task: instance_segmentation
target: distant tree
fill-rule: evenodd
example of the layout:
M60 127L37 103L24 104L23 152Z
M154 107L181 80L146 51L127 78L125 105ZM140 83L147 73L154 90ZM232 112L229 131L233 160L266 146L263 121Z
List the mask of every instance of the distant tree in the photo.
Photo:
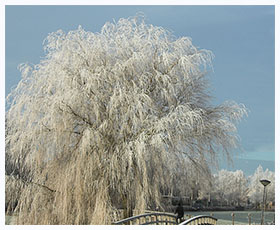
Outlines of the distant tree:
M261 185L260 180L265 179L270 180L271 182L267 187L267 201L275 202L275 173L266 169L265 172L260 164L252 176L249 177L249 195L248 193L251 202L255 203L255 204L264 202L263 201L263 196L264 188L262 184Z
M22 80L7 98L11 108L6 112L8 131L5 144L9 143L9 152L11 160L17 165L21 165L17 178L25 182L22 187L17 209L19 224L109 224L117 218L116 213L119 208L125 208L127 215L131 215L132 208L143 210L155 203L159 205L160 191L164 188L170 188L178 178L187 178L188 170L183 170L188 162L206 177L209 176L209 163L215 163L218 152L222 151L230 158L230 150L236 147L238 142L235 122L239 121L246 112L245 106L230 102L215 106L211 106L206 73L211 67L212 53L209 51L196 48L188 37L176 38L169 32L163 28L145 24L141 16L127 19L121 19L116 23L106 23L100 33L85 32L80 26L77 30L66 33L60 30L49 35L45 42L46 57L37 65L21 65ZM6 192L13 191L10 187L7 182ZM29 172L22 178L24 170Z
M236 206L238 206L242 203L246 202L247 198L248 187L248 183L246 178L242 170L230 171L225 170L221 170L217 173L219 174L214 175L214 184L213 188L215 193L219 195L218 200L222 201L223 200L227 202L228 204L232 204Z

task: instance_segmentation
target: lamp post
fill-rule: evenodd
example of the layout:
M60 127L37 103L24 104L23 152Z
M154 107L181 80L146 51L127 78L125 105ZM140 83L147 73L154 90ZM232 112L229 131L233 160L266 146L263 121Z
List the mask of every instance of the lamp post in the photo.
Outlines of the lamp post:
M264 187L263 198L263 206L261 218L261 225L265 224L264 223L264 215L266 203L266 186L270 184L271 182L269 180L263 179L264 180L260 180L260 181Z

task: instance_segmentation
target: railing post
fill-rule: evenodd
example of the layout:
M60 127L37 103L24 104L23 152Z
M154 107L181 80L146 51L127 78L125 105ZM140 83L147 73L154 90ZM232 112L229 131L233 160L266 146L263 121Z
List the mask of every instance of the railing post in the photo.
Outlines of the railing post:
M155 220L155 216L151 216L151 223L153 221L154 223Z
M248 224L251 225L251 213L248 213Z
M232 225L234 225L234 218L235 214L233 213L231 214L232 218Z
M156 225L158 225L158 215L156 213L155 216Z

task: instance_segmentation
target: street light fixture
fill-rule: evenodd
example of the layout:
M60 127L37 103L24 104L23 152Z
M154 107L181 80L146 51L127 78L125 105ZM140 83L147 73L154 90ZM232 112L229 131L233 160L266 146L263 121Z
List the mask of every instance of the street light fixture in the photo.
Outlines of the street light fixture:
M264 180L260 180L260 181L264 187L263 198L263 206L261 220L261 225L265 224L264 223L264 215L266 203L266 186L270 184L271 182L269 180L263 179Z

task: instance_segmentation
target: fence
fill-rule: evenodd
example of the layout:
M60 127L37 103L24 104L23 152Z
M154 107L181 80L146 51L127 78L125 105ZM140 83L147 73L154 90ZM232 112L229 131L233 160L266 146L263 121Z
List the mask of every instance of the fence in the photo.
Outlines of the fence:
M121 225L177 225L176 221L176 217L174 214L168 213L157 212L153 212L151 213L147 213L131 217L118 221L112 224ZM218 219L211 216L201 215L200 215L189 219L179 224L180 225L216 225Z
M172 214L168 213L155 212L151 213L147 213L131 217L115 222L112 224L121 225L176 225L176 216Z
M185 221L179 224L180 225L216 225L217 221L218 220L214 217L205 215L198 215L200 216L196 216Z

